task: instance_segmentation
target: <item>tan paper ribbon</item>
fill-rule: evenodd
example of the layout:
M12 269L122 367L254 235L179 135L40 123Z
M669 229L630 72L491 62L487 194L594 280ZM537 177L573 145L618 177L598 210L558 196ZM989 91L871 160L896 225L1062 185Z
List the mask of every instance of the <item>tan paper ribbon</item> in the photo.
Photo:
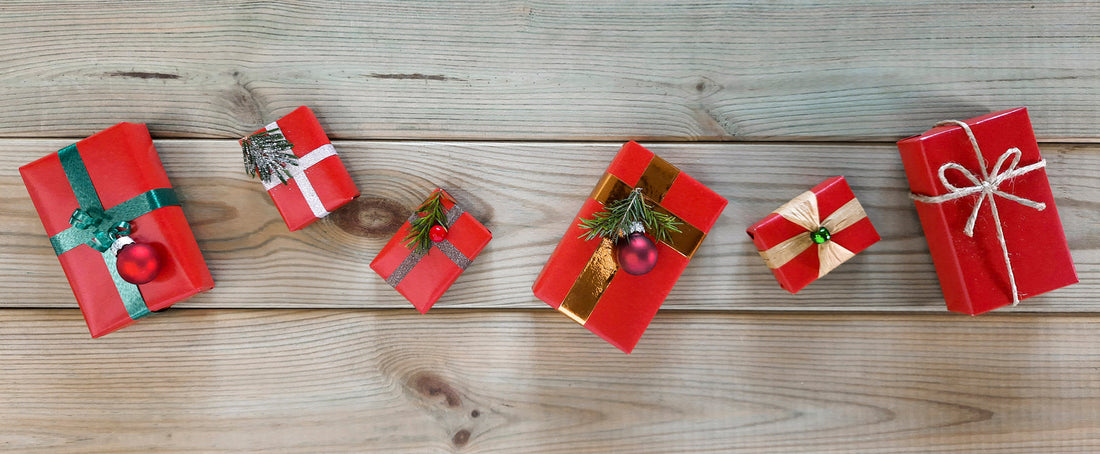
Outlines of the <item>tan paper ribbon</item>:
M774 269L781 267L814 245L811 234L823 227L834 236L867 216L857 199L853 198L823 220L819 221L820 217L816 194L810 191L806 191L773 212L807 230L768 249L759 253L769 268ZM834 241L829 240L817 245L820 266L818 278L825 275L855 254Z

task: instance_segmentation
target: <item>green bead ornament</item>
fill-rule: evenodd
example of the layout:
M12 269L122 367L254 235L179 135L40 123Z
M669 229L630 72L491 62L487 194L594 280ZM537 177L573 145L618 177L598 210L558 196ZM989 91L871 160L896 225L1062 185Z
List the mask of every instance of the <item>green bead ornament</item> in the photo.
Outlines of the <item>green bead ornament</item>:
M822 244L830 240L831 235L828 229L824 227L820 227L817 231L811 232L810 237L812 241L816 244Z

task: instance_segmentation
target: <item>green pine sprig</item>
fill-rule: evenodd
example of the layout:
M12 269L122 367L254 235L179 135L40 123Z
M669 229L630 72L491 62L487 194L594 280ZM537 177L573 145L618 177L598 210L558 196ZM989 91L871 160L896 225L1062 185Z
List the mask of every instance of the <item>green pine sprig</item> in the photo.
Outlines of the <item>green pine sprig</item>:
M247 172L252 178L257 176L266 183L270 182L273 177L278 177L285 186L291 176L287 168L298 165L298 157L289 151L295 146L288 141L278 128L270 130L264 130L247 137L241 141L244 164Z
M628 196L605 205L604 209L593 214L593 218L581 220L579 227L589 231L578 237L586 240L590 240L601 237L616 240L636 231L639 224L659 241L669 241L671 232L681 232L677 227L681 222L675 217L654 210L642 193L642 188L635 188Z
M443 191L437 191L424 202L416 211L418 217L411 222L406 236L404 240L406 246L413 248L414 253L421 254L429 251L433 243L429 234L430 229L436 225L446 225L446 212L443 205Z

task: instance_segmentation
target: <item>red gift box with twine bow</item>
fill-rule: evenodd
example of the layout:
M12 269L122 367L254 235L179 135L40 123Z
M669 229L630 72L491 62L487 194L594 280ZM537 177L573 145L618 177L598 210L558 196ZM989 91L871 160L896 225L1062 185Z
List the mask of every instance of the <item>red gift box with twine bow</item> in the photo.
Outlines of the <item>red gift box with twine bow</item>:
M92 337L99 337L131 324L140 318L213 287L214 283L144 124L121 123L19 168L21 175L86 320ZM159 258L159 270L150 282L133 284L122 277L116 263L122 238L128 238L139 244L149 245Z
M975 315L1078 282L1075 270L1045 170L1046 162L1041 156L1025 107L988 114L965 121L948 121L921 135L901 140L898 145L916 207L949 310Z
M385 246L369 266L390 285L411 302L419 312L426 313L480 253L492 238L491 232L473 216L460 207L446 191L437 187L428 198L429 202L439 192L446 219L446 233L442 240L434 242L426 253L417 253L414 247L406 241L412 222L420 215L414 212Z
M880 237L844 178L840 176L830 178L808 191L801 194L746 230L783 289L795 293L876 242Z
M297 165L289 165L285 167L290 176L285 184L277 177L263 182L264 186L291 232L303 228L358 197L360 193L314 114L307 106L301 106L277 121L254 133L277 130L293 145L292 152L297 158Z
M533 292L540 299L626 353L630 353L727 204L724 198L632 140L623 146L572 222L533 285ZM606 238L586 240L580 238L585 231L580 226L581 220L590 217L612 201L623 198L635 188L641 188L646 199L655 205L656 210L676 217L681 223L669 241L656 241L657 253L656 265L645 275L633 275L621 271L614 257L612 241Z

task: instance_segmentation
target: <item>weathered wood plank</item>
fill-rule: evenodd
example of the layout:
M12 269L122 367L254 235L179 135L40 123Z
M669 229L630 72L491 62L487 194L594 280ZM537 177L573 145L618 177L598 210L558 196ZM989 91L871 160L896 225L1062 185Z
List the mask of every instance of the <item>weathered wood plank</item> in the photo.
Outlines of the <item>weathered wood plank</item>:
M312 0L254 2L158 0L141 2L5 1L0 24L0 137L83 137L120 119L149 122L156 137L235 138L303 103L317 108L333 137L349 139L670 140L891 140L920 131L938 119L965 117L1021 105L1031 106L1038 135L1049 141L1097 140L1100 112L1100 9L1095 2L849 0L833 2L708 1L704 2L569 1L355 2Z
M90 340L75 310L0 310L0 421L0 447L21 452L201 452L233 450L268 452L659 452L1039 452L1100 450L1100 383L1094 369L1099 362L1100 322L1096 317L1004 316L775 315L661 312L634 354L626 356L550 310L525 312L439 311L426 316L394 312L332 310L254 311L171 310L99 340Z
M406 308L410 305L366 266L415 206L437 184L447 188L495 233L494 241L441 301L439 307L543 307L529 289L560 237L619 145L556 143L533 144L477 143L337 142L337 147L365 195L353 204L303 231L290 234L259 183L243 175L236 142L163 140L156 143L217 282L217 289L182 304L191 307L345 307ZM907 195L907 187L895 147L889 145L663 144L650 147L732 201L666 304L665 308L711 310L944 310L940 290L920 227ZM832 175L846 175L884 240L796 296L780 290L744 232L745 227L799 193ZM72 295L18 174L17 167L67 143L59 140L2 140L0 148L0 280L0 307L76 307ZM1060 212L1083 283L1028 300L1015 311L1099 311L1100 255L1100 184L1100 147L1043 146Z

